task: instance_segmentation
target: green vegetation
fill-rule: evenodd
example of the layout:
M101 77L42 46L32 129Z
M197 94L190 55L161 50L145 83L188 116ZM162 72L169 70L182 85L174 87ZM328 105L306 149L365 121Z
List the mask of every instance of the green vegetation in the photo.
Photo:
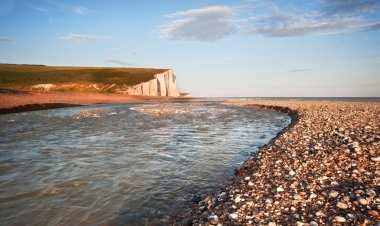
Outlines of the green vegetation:
M148 81L154 78L152 75L166 71L166 69L156 69L134 68L117 68L95 67L62 67L54 66L30 65L0 64L0 89L27 89L34 85L41 84L57 84L55 85L73 83L87 85L93 84L108 85L112 84L132 86L144 82Z

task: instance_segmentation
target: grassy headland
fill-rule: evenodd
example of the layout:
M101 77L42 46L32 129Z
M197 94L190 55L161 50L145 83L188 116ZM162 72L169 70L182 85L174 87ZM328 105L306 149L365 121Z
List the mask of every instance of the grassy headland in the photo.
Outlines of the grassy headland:
M100 90L88 88L93 84L104 86L115 84L116 85L121 85L132 86L153 79L154 74L161 73L168 69L125 68L97 67L77 67L55 66L33 65L0 64L0 89L30 90L33 86L41 84L53 84L57 86L52 91L98 91Z

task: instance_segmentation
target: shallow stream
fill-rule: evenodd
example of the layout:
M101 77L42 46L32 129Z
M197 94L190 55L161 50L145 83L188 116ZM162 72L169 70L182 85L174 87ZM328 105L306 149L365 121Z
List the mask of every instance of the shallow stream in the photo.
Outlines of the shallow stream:
M104 105L80 107L0 115L0 225L127 225L164 224L171 212L184 203L191 199L192 194L202 194L217 190L223 182L232 178L235 170L260 146L265 144L281 130L290 123L290 117L277 112L247 108L225 106L215 102L202 102L185 106L187 111L174 114L153 115L134 110L144 104Z

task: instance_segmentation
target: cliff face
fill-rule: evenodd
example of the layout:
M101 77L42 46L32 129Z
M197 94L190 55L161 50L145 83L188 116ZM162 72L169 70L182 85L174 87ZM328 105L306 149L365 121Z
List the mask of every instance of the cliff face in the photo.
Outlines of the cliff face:
M179 92L176 85L176 77L173 71L169 70L162 73L154 75L155 78L147 82L142 83L131 87L127 87L123 92L123 93L131 95L157 96L169 96L176 97L180 96Z

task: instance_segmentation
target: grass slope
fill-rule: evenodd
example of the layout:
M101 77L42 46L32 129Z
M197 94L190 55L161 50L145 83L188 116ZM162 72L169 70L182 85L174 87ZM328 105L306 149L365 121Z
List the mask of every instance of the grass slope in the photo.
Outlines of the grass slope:
M111 84L132 86L153 79L154 74L161 73L168 69L157 69L135 68L85 67L72 67L54 66L32 65L0 64L0 89L24 89L39 84L63 84L67 83L90 84L100 84L107 85Z

